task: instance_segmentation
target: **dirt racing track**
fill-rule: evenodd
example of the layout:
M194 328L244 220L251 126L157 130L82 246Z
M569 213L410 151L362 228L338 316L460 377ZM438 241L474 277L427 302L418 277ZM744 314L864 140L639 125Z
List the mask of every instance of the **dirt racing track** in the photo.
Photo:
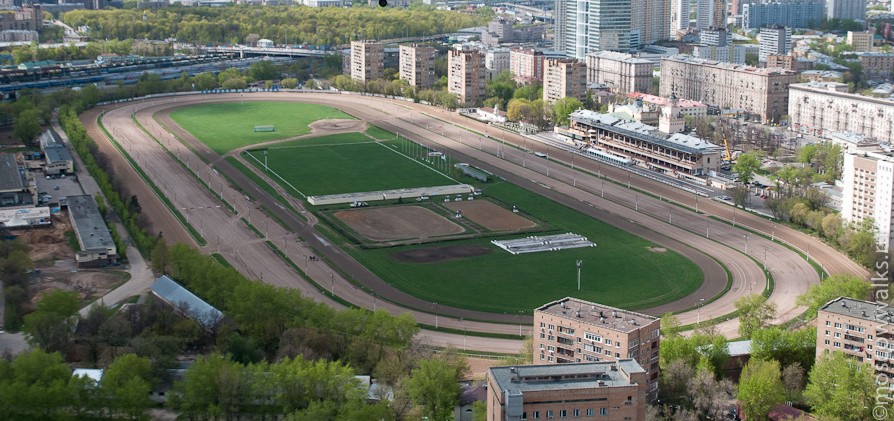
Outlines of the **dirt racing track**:
M646 311L651 314L687 310L678 315L684 325L734 312L734 300L763 290L766 277L759 263L765 263L776 284L770 299L778 306L779 321L790 319L804 310L795 304L795 298L820 279L813 267L790 248L742 229L742 225L809 252L830 273L852 273L866 276L866 271L830 247L806 235L749 214L736 214L736 227L720 221L732 221L732 208L701 198L697 212L668 203L668 199L693 209L694 196L618 170L553 150L512 134L496 134L493 128L434 107L370 96L279 92L251 94L244 99L312 102L338 108L356 117L442 151L494 174L685 256L701 268L706 282L691 296ZM206 240L203 252L220 252L234 267L249 276L279 286L298 288L313 299L339 307L271 251L265 240L274 243L323 288L356 305L371 308L384 308L395 314L410 311L420 323L473 331L513 334L530 332L530 318L437 306L392 288L314 230L315 218L305 211L296 216L166 116L174 108L193 104L240 100L239 94L226 95L192 95L131 102L93 109L81 117L102 152L113 158L116 176L124 178L139 200L154 232L161 231L169 242L196 243L155 194L149 189L98 127L99 117L111 136ZM435 345L452 344L482 351L517 352L521 341L457 335L426 330L421 334ZM211 189L236 208L235 215L189 172L194 171ZM737 320L718 324L720 332L736 338ZM520 146L550 153L550 160L534 158ZM260 211L262 206L275 214L289 229L284 228ZM259 238L239 218L247 219L267 238ZM712 302L728 286L725 266L733 278L730 290ZM258 199L250 202L234 185ZM485 139L474 132L497 136L501 139ZM554 161L573 162L575 170ZM606 183L597 173L619 181ZM693 308L704 299L706 303L698 311ZM660 199L634 190L650 191ZM135 125L132 114L142 127Z

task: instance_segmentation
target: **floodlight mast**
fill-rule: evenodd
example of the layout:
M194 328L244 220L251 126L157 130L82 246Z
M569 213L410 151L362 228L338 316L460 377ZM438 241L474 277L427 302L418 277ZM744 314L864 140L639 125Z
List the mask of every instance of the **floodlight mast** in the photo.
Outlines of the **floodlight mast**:
M581 288L581 272L582 260L577 260L576 262L577 272L577 276L578 290L582 289Z

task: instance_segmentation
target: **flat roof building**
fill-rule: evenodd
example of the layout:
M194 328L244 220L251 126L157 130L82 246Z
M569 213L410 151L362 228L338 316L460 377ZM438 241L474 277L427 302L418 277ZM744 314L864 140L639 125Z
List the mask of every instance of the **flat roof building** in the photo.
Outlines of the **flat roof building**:
M538 307L534 313L534 363L557 364L571 363L616 362L626 359L634 359L633 363L644 370L646 375L642 382L648 385L645 392L649 401L657 399L659 368L658 364L660 319L647 315L568 297Z
M543 80L544 72L544 65L545 57L542 51L538 51L532 48L515 47L510 49L510 66L509 68L513 75L515 82L521 84L528 84L534 82L539 82Z
M576 59L549 59L546 63L544 74L543 89L544 101L551 103L565 97L570 97L575 98L583 102L586 97L586 70L584 64Z
M435 48L428 46L417 45L400 45L400 57L399 61L400 73L400 79L405 80L412 86L419 88L429 87L434 83L435 75L434 67L435 57Z
M843 83L829 82L812 82L790 85L788 111L791 126L793 130L818 136L827 137L832 132L852 132L882 141L894 139L894 100L883 98L877 98L848 93L849 86Z
M786 27L775 25L761 28L758 37L760 47L759 52L759 62L766 63L770 55L787 55L791 51L792 39L792 32L790 27Z
M850 223L860 224L865 221L872 220L875 227L876 241L880 249L885 250L890 249L894 232L894 177L894 153L882 150L872 151L861 150L857 149L844 154L843 161L842 179L844 185L842 191L842 210L841 215L844 220Z
M846 44L852 47L854 52L873 52L873 42L874 32L864 31L857 32L848 30L846 38Z
M456 95L459 103L469 105L474 104L484 99L486 78L485 62L483 53L474 49L465 49L459 50L455 49L448 52L448 92L452 94Z
M74 161L68 148L61 140L57 133L52 130L48 130L39 136L39 142L44 153L44 162L42 167L46 175L66 174L74 172Z
M33 178L30 178L25 167L19 164L16 154L12 153L0 153L0 207L19 206L29 206L36 203L36 189Z
M862 68L864 76L870 79L894 79L894 53L870 52L857 53Z
M351 77L356 81L362 83L366 83L372 80L384 78L384 48L383 44L369 41L351 41Z
M794 1L757 1L742 4L743 28L755 29L770 25L778 25L797 28L807 28L825 20L825 0L796 0Z
M487 374L487 421L514 421L544 419L572 419L586 417L599 417L603 419L641 421L645 419L645 407L647 400L648 375L636 361L631 359L621 359L610 362L579 363L558 365L538 365L490 367Z
M660 97L669 97L675 94L678 98L694 100L723 108L742 109L766 122L777 121L787 112L789 101L789 85L796 81L797 74L792 71L775 68L758 68L711 61L678 55L661 59Z
M635 57L629 54L607 51L593 52L586 55L587 85L595 83L607 85L615 94L624 94L632 92L648 92L652 88L654 63L648 60Z
M826 12L827 19L850 19L860 21L865 21L867 16L867 0L828 0Z
M89 195L66 196L66 203L75 233L81 250L76 253L76 260L79 266L101 266L109 263L117 259L117 249L109 230L99 210L95 199Z
M866 364L872 365L877 373L888 378L890 383L894 378L894 368L890 363L894 355L894 334L889 329L894 320L894 310L888 306L873 302L845 297L840 297L832 300L819 309L817 319L817 334L816 353L817 359L826 354L837 351Z

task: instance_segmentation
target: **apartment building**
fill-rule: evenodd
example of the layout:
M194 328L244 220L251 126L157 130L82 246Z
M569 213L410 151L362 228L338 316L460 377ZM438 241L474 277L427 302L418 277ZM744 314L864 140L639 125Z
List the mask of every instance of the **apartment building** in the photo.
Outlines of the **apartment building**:
M655 1L643 0L632 0L631 3L632 14L631 19L631 30L639 33L638 41L636 46L642 46L669 39L670 35L671 4L670 0Z
M707 105L696 101L681 99L683 100L676 99L676 106L679 110L680 115L692 117L697 119L707 117ZM670 98L665 98L638 92L627 95L630 98L638 99L647 104L651 104L660 108L668 106L674 101Z
M576 59L548 59L546 63L544 74L543 89L544 102L552 103L564 97L573 97L583 102L586 97L586 70L584 64Z
M516 83L525 84L542 81L543 77L544 63L545 57L542 51L537 51L532 48L524 48L518 47L510 49L510 61L509 66Z
M491 76L498 74L504 70L508 70L510 67L510 50L507 48L490 48L485 55L485 67Z
M658 360L660 319L647 315L567 297L547 304L536 309L534 313L534 363L543 364L610 362L617 362L624 359L634 359L646 372L645 382L649 384L646 393L649 402L657 399L659 371Z
M763 63L767 63L769 55L787 55L791 51L792 41L792 33L791 28L777 25L761 28L758 36L759 46L759 62Z
M696 24L696 29L702 30L712 28L726 28L727 24L727 5L725 0L696 0L697 15Z
M596 416L600 419L641 421L645 419L645 412L648 378L644 369L633 359L621 359L615 362L578 363L558 365L538 365L490 367L487 374L487 421L514 421L548 419L590 419Z
M771 25L777 25L798 28L805 28L816 25L825 19L825 0L798 0L794 1L768 1L742 4L743 28L755 29Z
M472 49L455 49L448 52L448 92L457 96L459 103L469 105L474 104L483 99L485 92L486 74L484 54L478 50Z
M864 21L866 20L867 12L867 0L828 0L826 13L827 19L850 19Z
M790 55L768 55L766 61L766 68L779 68L792 71L798 71L798 60L794 56Z
M731 44L726 46L700 45L694 46L692 55L697 58L741 65L745 64L746 49L743 45Z
M887 99L870 97L848 93L849 86L843 83L829 82L810 82L801 84L792 84L790 88L788 112L792 129L800 132L825 137L834 132L851 132L879 140L894 140L894 101Z
M894 78L894 53L868 52L863 52L857 54L863 69L863 75L870 79L890 79Z
M435 77L434 63L436 54L434 48L429 46L423 46L422 45L400 45L399 58L400 80L406 80L412 86L420 88L429 87L434 83Z
M894 201L894 155L889 151L872 148L876 150L852 150L844 154L843 165L842 217L845 221L860 224L871 219L875 225L876 241L880 249L887 250L891 247L892 235L894 235L894 210L891 205Z
M351 78L357 82L366 83L372 80L384 78L384 48L383 44L369 41L351 41Z
M615 94L624 94L634 92L650 92L652 85L654 63L648 60L637 58L629 54L607 51L593 52L586 55L587 84L597 83L607 85Z
M855 52L873 52L873 32L864 31L860 32L848 31L846 38L846 44L854 49Z
M721 63L679 55L662 59L661 66L660 97L675 95L679 98L693 100L720 107L741 109L760 118L764 122L776 121L787 112L789 100L789 85L796 81L797 76L796 72L775 68L761 69L727 63Z
M825 354L836 351L841 352L865 364L872 365L879 376L884 375L891 382L894 377L894 366L891 362L894 357L894 334L891 330L894 319L894 310L878 303L843 297L831 301L819 309L817 319L817 335L816 354L818 358Z

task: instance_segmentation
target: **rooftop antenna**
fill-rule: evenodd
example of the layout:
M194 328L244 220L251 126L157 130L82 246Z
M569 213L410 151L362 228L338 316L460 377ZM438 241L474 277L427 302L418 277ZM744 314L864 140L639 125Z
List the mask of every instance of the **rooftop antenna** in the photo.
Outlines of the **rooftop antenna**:
M577 276L578 290L582 289L581 288L581 272L582 260L577 260L576 262L577 272Z

